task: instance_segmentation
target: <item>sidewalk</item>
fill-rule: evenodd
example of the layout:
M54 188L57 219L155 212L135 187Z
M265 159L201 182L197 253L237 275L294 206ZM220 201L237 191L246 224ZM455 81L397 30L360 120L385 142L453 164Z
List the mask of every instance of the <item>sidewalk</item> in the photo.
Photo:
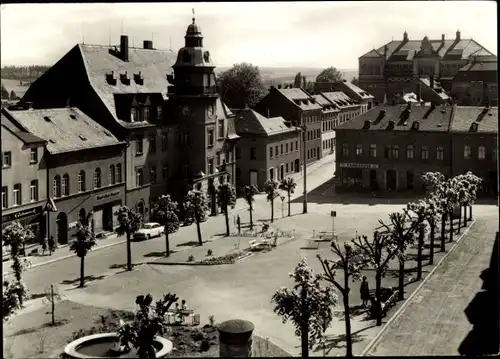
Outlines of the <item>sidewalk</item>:
M331 178L334 174L329 168L333 169L334 160L331 156L322 159L308 166L308 192L320 185L325 181L325 177ZM43 256L27 256L26 258L31 264L30 268L35 268L39 266L49 264L61 260L75 256L68 246L59 247L50 257L47 253ZM91 251L95 251L126 242L126 236L118 237L115 233L104 239L98 240L97 244ZM303 183L299 180L303 177L301 172L290 176L297 181L297 188L291 198L292 200L301 196L303 189ZM234 209L230 212L233 213L248 209L248 205L243 198L239 198ZM2 263L3 273L3 277L11 271L12 260L7 260ZM266 194L259 194L255 196L255 207L266 203ZM317 170L322 170L321 175L317 176ZM209 217L208 222L213 221L213 217Z

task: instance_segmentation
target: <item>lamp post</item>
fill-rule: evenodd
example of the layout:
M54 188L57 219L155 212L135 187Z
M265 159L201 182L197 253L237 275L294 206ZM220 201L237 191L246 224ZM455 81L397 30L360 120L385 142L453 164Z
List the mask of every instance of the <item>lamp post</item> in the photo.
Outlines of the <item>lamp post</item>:
M303 168L303 214L307 213L307 168L306 147L306 137L307 127L304 123L298 127L302 130L302 144Z
M282 209L282 218L284 218L284 201L286 197L283 195L280 196L280 197L282 205L281 207Z

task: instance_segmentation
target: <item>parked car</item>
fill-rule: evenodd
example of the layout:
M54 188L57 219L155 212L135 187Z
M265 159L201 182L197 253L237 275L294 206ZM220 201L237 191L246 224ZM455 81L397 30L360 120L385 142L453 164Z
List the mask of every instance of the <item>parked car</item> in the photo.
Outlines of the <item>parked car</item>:
M135 233L134 234L133 238L136 240L141 240L150 239L154 237L161 236L164 232L164 226L160 225L159 223L151 222L149 223L145 223L141 229L140 229Z

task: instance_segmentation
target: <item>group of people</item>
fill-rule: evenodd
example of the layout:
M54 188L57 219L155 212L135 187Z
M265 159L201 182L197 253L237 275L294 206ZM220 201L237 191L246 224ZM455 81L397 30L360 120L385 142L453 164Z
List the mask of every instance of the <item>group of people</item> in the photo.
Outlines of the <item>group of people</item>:
M49 255L51 255L53 251L54 252L56 247L54 237L52 236L50 236L47 241L47 237L44 237L42 241L42 255L44 255L46 250L48 249L49 251Z
M370 308L369 306L370 314L370 318L374 318L378 317L378 313L381 309L380 304L375 300L374 296L370 294L369 286L367 280L366 276L363 276L362 281L360 287L360 294L363 306L367 308L369 301L370 303Z

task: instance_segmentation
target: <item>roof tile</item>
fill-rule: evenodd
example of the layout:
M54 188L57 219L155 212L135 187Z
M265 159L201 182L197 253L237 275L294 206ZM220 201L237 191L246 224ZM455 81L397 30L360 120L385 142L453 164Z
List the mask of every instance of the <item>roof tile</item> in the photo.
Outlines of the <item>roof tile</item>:
M285 123L285 119L281 117L266 118L255 111L251 109L236 110L235 124L237 135L251 135L270 136L278 134L293 132L295 131L295 127L288 127Z

